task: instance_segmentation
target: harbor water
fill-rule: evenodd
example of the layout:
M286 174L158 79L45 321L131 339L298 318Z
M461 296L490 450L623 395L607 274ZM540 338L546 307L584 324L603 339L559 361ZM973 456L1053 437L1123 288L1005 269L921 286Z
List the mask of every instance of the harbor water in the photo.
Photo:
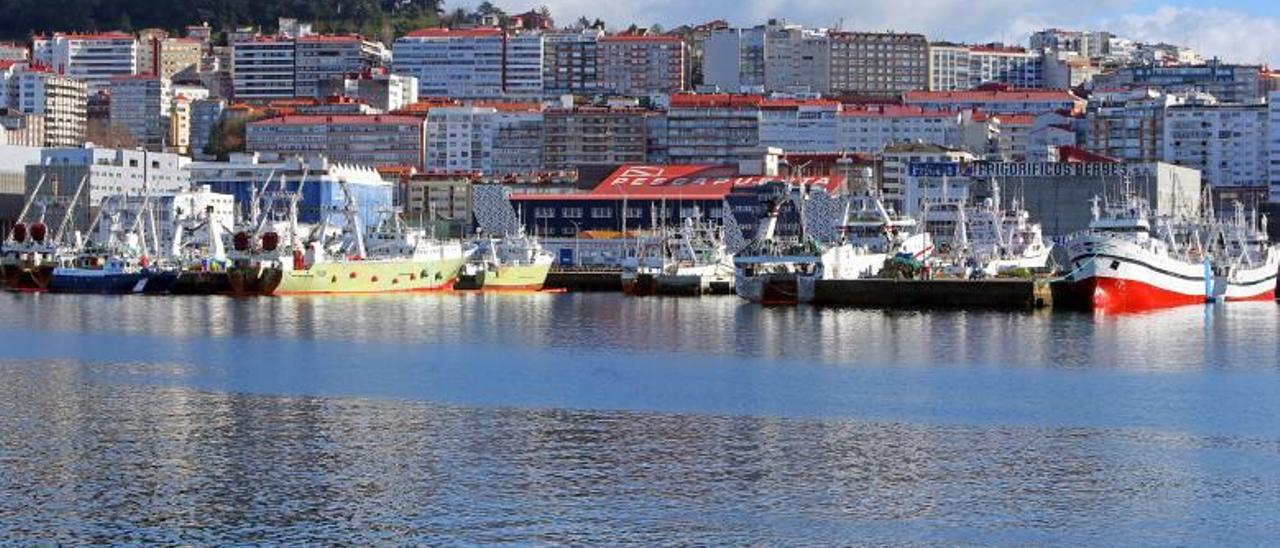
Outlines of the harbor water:
M633 298L602 294L467 294L293 298L119 297L0 294L0 538L17 544L110 542L195 544L490 543L843 545L848 544L1268 544L1280 533L1280 308L1274 303L1193 306L1134 315L1100 316L1069 312L889 311L753 306L733 297Z

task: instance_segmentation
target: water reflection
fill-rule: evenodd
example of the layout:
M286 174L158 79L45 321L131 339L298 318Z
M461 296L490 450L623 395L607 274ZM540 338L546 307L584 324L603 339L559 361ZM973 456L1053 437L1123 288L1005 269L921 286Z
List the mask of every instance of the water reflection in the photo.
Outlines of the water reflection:
M1244 543L1271 538L1280 489L1276 442L1243 438L1193 437L1131 429L935 427L849 420L808 421L771 418L463 407L339 398L257 396L99 384L84 378L88 367L67 362L0 364L7 382L0 385L0 516L0 535L12 541L178 543L481 543L723 543L840 544L853 537L865 542L987 543L1212 542L1228 538Z

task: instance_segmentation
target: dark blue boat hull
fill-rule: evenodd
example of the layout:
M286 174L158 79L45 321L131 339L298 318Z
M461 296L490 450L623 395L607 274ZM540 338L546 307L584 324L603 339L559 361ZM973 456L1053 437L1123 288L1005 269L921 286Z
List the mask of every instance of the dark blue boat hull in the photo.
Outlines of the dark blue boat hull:
M52 293L87 294L132 294L136 293L153 294L167 294L177 280L177 272L159 272L143 271L145 272L113 274L98 276L87 276L65 275L55 273L49 283L48 291Z

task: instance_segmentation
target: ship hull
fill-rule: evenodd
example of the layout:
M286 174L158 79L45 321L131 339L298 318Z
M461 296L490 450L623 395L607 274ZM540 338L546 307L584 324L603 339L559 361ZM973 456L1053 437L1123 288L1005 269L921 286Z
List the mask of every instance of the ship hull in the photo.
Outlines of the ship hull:
M487 290L506 291L535 291L543 288L550 269L550 264L533 264L531 265L516 265L502 266L495 272L485 272L481 289Z
M37 292L46 291L53 276L54 266L50 265L32 266L17 264L0 265L0 275L3 279L6 290L17 292Z
M280 268L275 266L268 266L260 264L245 265L235 266L228 270L226 277L232 295L241 297L250 296L272 295L281 282L283 276Z
M636 274L624 273L621 280L622 290L624 294L635 296L650 296L656 293L656 275L645 273Z
M48 286L48 292L70 294L111 294L115 295L138 294L163 294L168 292L177 279L177 273L170 271L149 271L126 273L107 273L77 269L59 269L54 271Z
M735 291L738 296L748 301L768 305L792 305L800 302L800 276L794 273L764 273L751 276L744 276L740 275L735 278Z
M170 292L176 295L219 295L233 293L228 272L223 271L219 272L207 271L184 271L179 274Z
M263 294L278 295L334 294L381 293L448 290L452 288L464 261L462 257L450 259L425 261L405 260L383 260L349 261L316 264L305 270L283 271L278 285L271 291Z

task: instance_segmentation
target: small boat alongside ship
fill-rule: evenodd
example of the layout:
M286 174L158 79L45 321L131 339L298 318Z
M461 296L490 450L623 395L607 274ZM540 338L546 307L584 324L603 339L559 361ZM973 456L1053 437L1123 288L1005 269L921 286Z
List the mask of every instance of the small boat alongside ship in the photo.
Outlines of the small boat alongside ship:
M462 290L518 291L536 291L542 289L554 260L554 255L543 248L537 239L521 230L514 234L501 237L478 237L468 259L462 268L454 288Z

